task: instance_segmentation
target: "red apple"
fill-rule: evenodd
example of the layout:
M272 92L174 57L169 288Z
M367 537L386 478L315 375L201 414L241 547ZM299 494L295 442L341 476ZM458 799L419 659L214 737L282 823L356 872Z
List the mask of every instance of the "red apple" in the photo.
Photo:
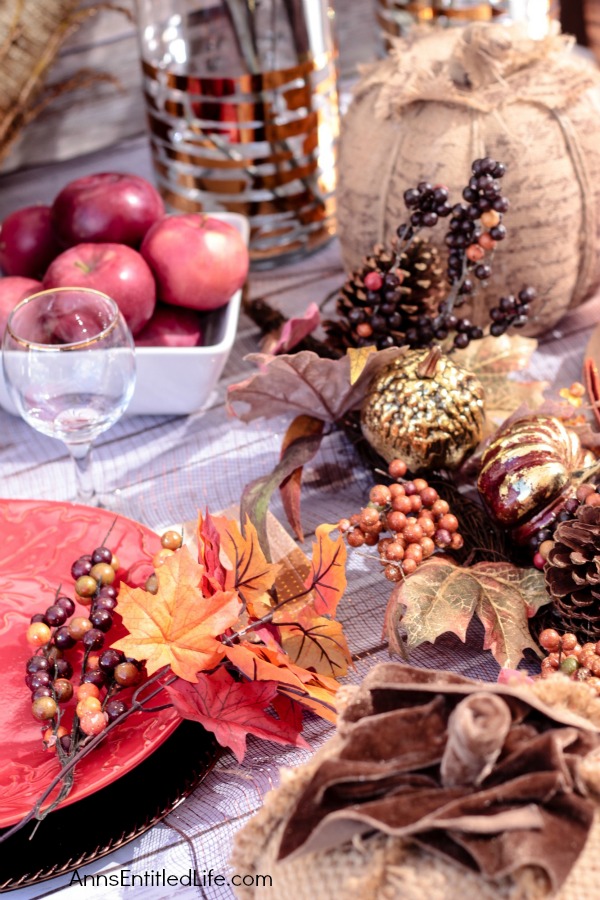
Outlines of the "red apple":
M42 290L42 284L38 281L28 278L17 276L8 276L0 279L0 342L2 339L8 318L15 306L26 297L38 291Z
M139 176L120 173L99 173L74 180L66 185L56 198L52 207L52 217L55 230L63 243L67 247L87 242L123 243L138 248L149 227L164 214L164 205L161 197L153 185Z
M0 228L0 267L6 275L33 278L41 278L52 260L61 252L62 248L53 230L51 222L51 206L35 205L17 210L6 217Z
M156 302L156 288L151 271L139 253L128 246L114 243L98 244L81 244L66 251L56 258L50 266L43 281L44 288L65 287L78 287L95 289L111 296L117 303L132 333L137 334L151 318Z
M197 311L158 303L152 317L145 327L138 333L135 339L136 346L192 347L202 344L202 334L201 315Z
M215 309L226 304L234 293L243 285L248 272L249 260L248 250L238 231L232 226L224 221L199 214L165 216L151 227L145 237L140 252L151 267L157 281L159 299L171 304L205 311Z

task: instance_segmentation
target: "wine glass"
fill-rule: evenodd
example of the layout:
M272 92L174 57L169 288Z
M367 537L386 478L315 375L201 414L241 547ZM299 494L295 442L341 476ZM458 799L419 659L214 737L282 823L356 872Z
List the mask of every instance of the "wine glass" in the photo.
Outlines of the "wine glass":
M135 356L133 339L115 301L101 292L91 289L65 287L41 291L20 302L11 312L5 331L2 350L3 369L11 397L22 418L38 431L63 441L75 463L78 501L99 506L90 472L90 454L92 442L115 423L125 411L133 393L135 382Z

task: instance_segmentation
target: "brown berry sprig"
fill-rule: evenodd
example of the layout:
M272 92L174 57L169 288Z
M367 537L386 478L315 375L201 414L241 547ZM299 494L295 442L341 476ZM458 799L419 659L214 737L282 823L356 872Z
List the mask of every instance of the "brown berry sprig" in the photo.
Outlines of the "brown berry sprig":
M437 340L443 340L454 331L453 346L459 349L465 349L472 340L482 339L484 331L466 318L457 317L453 311L462 306L468 297L476 293L478 282L485 283L491 278L493 255L498 243L504 240L507 232L502 218L509 208L509 199L501 194L501 181L505 173L505 165L491 158L487 157L473 161L471 178L463 191L463 202L449 206L447 189L424 182L404 193L406 207L413 210L409 225L401 225L397 235L411 240L421 228L436 225L439 216L452 212L445 241L448 248L447 276L451 289L449 295L439 306L439 314L422 323L421 332L417 327L411 346L428 346L431 341L431 331ZM500 336L510 327L523 327L528 319L529 308L536 296L534 288L524 287L516 297L509 295L501 298L497 307L490 310L490 335ZM438 208L444 194L446 199Z
M556 672L560 672L573 680L586 682L600 694L600 642L589 642L582 645L578 642L576 635L572 633L567 633L560 635L558 631L552 628L547 628L541 632L538 639L541 646L548 654L541 662L541 677L544 678Z
M458 531L459 525L458 519L450 511L449 505L425 479L403 480L407 472L407 466L402 460L396 459L389 462L388 473L394 481L390 484L377 484L370 490L369 503L360 512L339 521L338 528L344 534L350 547L377 546L386 579L394 583L415 572L419 565L439 550L460 550L465 542Z
M77 614L74 600L65 595L59 595L45 613L33 616L27 634L27 641L39 651L27 661L26 682L32 691L32 713L35 719L51 724L44 732L44 743L48 748L60 749L65 756L74 751L85 737L100 733L121 707L121 700L116 704L111 698L115 690L125 685L122 676L131 665L119 651L104 648L106 636L113 624L113 611L116 606L119 560L103 543L90 554L78 558L71 567L71 574L74 579L74 592L80 604L90 607L87 615ZM84 649L78 686L72 685L73 667L64 654L78 645ZM74 697L77 703L71 732L60 724L65 706ZM136 665L135 680L129 679L131 685L141 678Z

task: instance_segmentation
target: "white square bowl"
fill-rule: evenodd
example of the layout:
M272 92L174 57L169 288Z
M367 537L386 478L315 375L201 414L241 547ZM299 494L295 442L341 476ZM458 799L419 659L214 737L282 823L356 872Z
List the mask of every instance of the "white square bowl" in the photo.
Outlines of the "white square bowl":
M222 373L234 343L238 324L242 293L239 289L226 306L207 314L203 325L204 344L197 347L136 347L136 362L137 370L135 391L125 415L138 415L187 414L199 410L206 404ZM249 238L249 224L247 218L237 213L211 212L210 216L229 223L238 230L247 245ZM10 413L17 414L7 389L3 374L0 368L0 406Z

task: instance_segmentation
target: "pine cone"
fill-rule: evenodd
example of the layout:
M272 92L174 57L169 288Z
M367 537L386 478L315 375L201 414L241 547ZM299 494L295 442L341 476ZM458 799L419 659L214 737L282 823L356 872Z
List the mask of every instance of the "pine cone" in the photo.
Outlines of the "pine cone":
M337 305L338 319L323 322L331 346L344 353L348 347L358 347L375 344L378 349L409 344L415 346L420 343L428 343L434 336L429 321L424 321L437 307L442 294L443 272L438 251L425 239L417 239L402 253L398 262L395 244L389 249L377 244L370 256L366 257L361 269L354 272L342 289ZM369 281L382 282L378 288L369 287ZM414 334L407 335L411 328ZM373 273L380 277L374 279Z
M578 510L574 519L559 523L554 534L554 547L550 550L544 571L547 588L553 600L554 610L560 618L565 630L575 633L581 643L600 640L600 508L583 504Z

